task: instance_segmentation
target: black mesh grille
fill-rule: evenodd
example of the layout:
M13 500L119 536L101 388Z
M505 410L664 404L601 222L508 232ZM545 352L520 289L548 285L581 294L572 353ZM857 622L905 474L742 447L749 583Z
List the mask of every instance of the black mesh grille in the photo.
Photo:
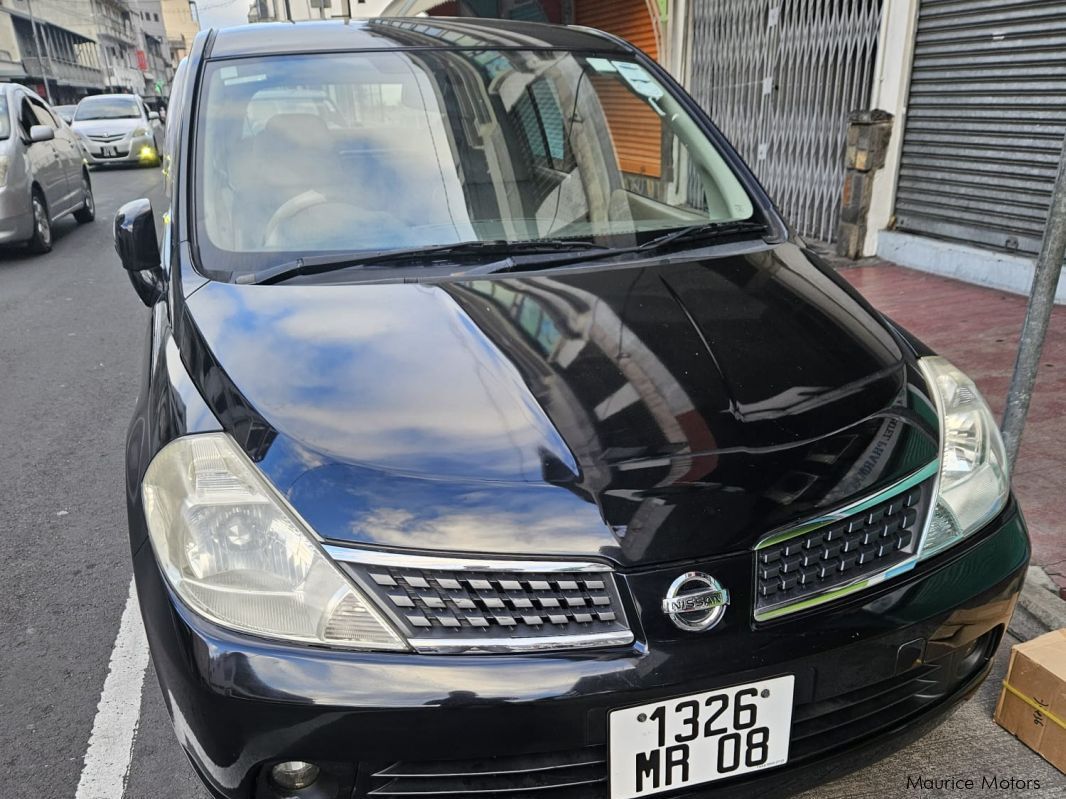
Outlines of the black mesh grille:
M932 484L931 480L871 508L763 548L756 550L756 613L780 608L826 592L887 569L909 558L916 550Z
M601 635L607 643L620 643L631 640L613 575L609 572L519 572L448 570L345 563L347 567L411 639L462 646L483 641L533 640L535 646L550 646L556 638L560 646L574 645L578 639L594 644Z

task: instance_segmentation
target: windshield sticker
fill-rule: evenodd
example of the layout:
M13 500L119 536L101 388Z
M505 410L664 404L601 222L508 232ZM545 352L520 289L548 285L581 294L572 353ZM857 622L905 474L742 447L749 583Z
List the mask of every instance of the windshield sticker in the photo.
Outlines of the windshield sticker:
M251 83L260 82L266 80L266 73L240 76L237 66L226 66L219 69L219 74L224 84L228 86L246 83Z
M652 78L643 67L632 63L615 61L614 66L631 88L640 95L650 100L658 100L664 96L664 90Z
M586 59L586 63L596 71L602 73L611 73L618 72L614 64L608 59L596 57L590 57Z

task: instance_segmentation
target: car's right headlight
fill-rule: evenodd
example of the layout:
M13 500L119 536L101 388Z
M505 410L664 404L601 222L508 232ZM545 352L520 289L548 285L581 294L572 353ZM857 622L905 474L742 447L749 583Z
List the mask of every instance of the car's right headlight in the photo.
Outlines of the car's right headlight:
M6 155L0 155L0 186L6 185L10 163L10 158Z
M921 545L920 558L930 557L973 534L998 514L1007 503L1010 490L1008 462L999 429L991 412L972 380L942 357L926 357L919 360L920 368L936 403L941 430L941 458L937 495L931 522Z
M153 550L167 580L179 597L196 613L233 630L274 638L337 647L396 650L406 649L406 644L382 616L322 551L317 540L235 442L223 432L179 438L165 446L150 463L142 484L145 513Z

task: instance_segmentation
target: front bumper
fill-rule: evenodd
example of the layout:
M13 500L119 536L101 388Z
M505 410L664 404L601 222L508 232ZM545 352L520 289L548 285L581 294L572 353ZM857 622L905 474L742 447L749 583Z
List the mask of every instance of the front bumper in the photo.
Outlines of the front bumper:
M750 596L737 590L730 621L704 634L683 634L645 623L634 646L596 652L485 656L346 653L272 643L230 633L197 617L176 601L163 581L149 545L142 545L133 557L141 607L164 697L180 742L209 788L220 797L275 797L265 777L270 764L284 760L307 760L322 766L323 776L312 788L290 795L314 799L363 797L392 779L373 775L400 761L417 773L424 762L451 761L454 775L470 769L469 762L491 756L530 770L581 756L593 777L606 755L607 715L610 709L790 673L796 677L792 743L788 765L666 796L760 796L791 793L845 764L850 771L924 733L980 683L1011 615L1030 552L1024 522L1013 502L994 523L959 547L878 588L813 611L758 625L750 620ZM658 572L626 576L638 619L643 598L658 590ZM537 793L544 799L607 797L605 781ZM418 784L432 795L444 791L432 778ZM722 562L694 565L722 572Z
M86 161L91 165L156 163L159 157L153 137L147 136L107 143L83 139L79 141Z
M0 244L5 244L23 241L30 238L33 233L33 217L29 187L21 185L7 185L0 188Z

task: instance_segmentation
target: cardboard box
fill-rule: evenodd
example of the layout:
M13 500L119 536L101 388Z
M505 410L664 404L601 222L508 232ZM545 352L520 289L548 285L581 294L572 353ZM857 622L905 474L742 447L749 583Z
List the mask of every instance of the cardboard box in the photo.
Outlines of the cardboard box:
M1053 632L1013 647L1007 677L996 708L995 718L998 723L1063 772L1066 773L1066 629Z

